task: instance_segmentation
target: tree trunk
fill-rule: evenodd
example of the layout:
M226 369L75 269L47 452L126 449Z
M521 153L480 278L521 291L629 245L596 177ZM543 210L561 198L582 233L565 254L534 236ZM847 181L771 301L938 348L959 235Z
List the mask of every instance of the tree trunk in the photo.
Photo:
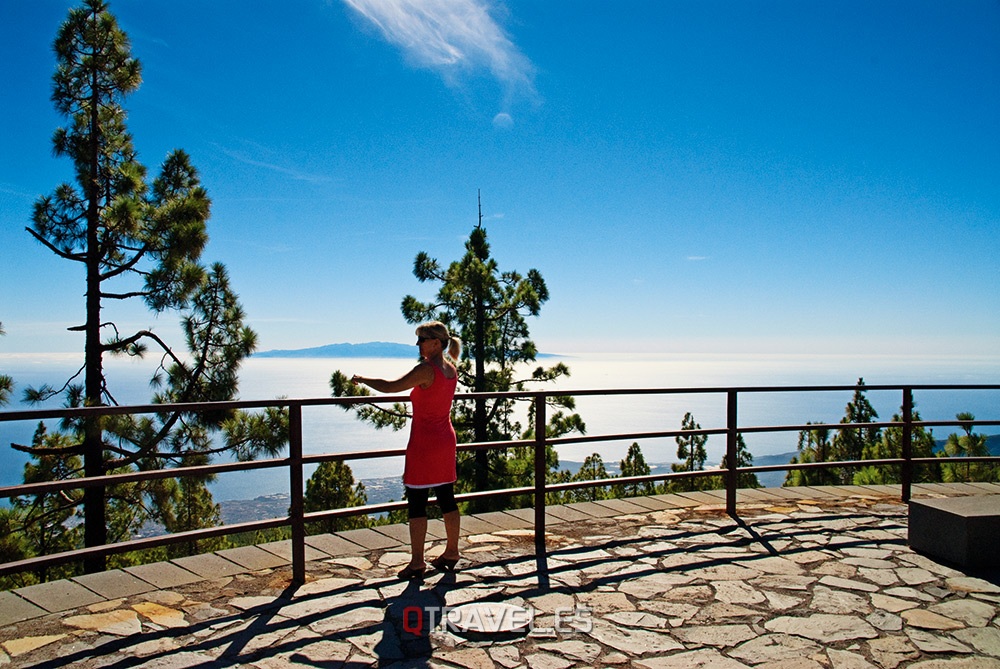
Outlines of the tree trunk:
M485 308L481 289L477 291L475 308L476 312L475 355L475 392L485 392L486 388L485 369L486 351L485 330ZM475 442L481 442L488 440L488 427L487 406L485 398L476 398L475 403L474 428ZM476 466L476 491L486 490L489 485L488 458L488 451L480 450L475 452Z
M95 71L92 88L94 92L91 104L90 167L91 172L86 195L88 201L87 218L87 232L85 354L85 405L90 406L102 405L103 375L101 338L101 278L99 234L100 216L99 137L97 79ZM107 542L107 535L104 486L87 487L84 492L84 539L86 547L104 546ZM102 431L99 418L87 418L84 427L84 472L87 477L102 476L104 472ZM106 564L105 557L87 557L84 563L85 573L104 571Z

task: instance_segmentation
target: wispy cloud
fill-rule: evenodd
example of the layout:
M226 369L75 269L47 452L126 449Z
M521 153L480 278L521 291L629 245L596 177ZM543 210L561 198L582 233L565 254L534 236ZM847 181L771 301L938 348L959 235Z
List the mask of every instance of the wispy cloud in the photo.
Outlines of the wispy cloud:
M437 71L449 84L456 84L460 75L486 70L503 86L507 95L534 95L534 66L519 50L493 18L484 0L342 0L378 28L387 40L401 49L416 65Z
M230 158L244 164L279 173L289 177L294 180L317 184L332 181L331 177L325 175L306 172L298 169L272 163L254 157L243 151L231 149L218 144L214 144L219 151Z

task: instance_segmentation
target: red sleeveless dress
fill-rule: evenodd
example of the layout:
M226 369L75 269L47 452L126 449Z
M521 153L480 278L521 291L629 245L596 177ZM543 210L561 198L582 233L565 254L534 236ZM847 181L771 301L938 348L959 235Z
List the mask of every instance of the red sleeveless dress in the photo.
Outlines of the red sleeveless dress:
M410 394L413 410L410 435L406 451L403 479L404 486L418 488L431 487L455 482L457 478L456 463L457 437L451 421L451 408L458 380L457 375L449 380L437 365L432 364L435 379L428 388L414 387Z

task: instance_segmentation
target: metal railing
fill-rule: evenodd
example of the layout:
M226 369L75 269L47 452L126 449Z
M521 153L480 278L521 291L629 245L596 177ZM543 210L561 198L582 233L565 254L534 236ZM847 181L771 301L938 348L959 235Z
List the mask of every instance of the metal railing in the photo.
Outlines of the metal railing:
M699 476L723 476L727 513L737 514L737 483L739 474L815 468L900 465L901 500L909 501L915 464L948 462L941 457L913 458L912 439L914 427L968 426L970 421L917 421L913 419L913 391L999 391L1000 384L966 385L865 385L864 391L897 391L902 393L902 420L893 422L742 426L738 422L739 397L752 394L856 391L858 386L793 386L507 392L458 394L455 401L472 401L476 399L505 399L534 400L534 439L458 445L462 451L524 447L534 448L534 486L481 491L455 496L458 501L531 494L533 500L536 553L545 554L546 494L591 487L632 485ZM359 515L379 514L406 508L406 502L393 502L313 512L304 512L304 467L329 461L344 461L403 456L405 448L303 455L302 409L306 407L409 402L406 396L370 396L362 398L325 398L162 405L117 406L0 412L0 422L73 418L90 418L109 415L264 409L270 407L287 409L289 416L288 457L173 468L0 487L0 498L187 476L203 477L222 473L273 468L288 469L290 508L286 517L213 527L91 547L0 564L0 576L99 557L246 532L291 527L292 581L305 583L306 524L313 522ZM703 429L572 436L556 438L546 437L546 402L550 397L618 396L633 397L648 395L723 395L726 399L726 426ZM725 435L727 468L547 484L546 447L586 443L697 436ZM902 427L901 456L897 458L737 467L737 436L743 434L829 429L836 430ZM998 457L966 457L949 459L965 462L1000 462ZM1000 426L1000 420L976 420L975 426Z

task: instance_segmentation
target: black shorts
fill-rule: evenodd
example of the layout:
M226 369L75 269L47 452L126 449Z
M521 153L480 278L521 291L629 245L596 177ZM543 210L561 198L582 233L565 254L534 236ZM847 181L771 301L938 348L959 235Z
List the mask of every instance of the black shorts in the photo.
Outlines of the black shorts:
M428 501L430 488L418 488L406 487L409 518L426 518ZM454 495L454 483L434 487L438 505L443 514L459 510Z

